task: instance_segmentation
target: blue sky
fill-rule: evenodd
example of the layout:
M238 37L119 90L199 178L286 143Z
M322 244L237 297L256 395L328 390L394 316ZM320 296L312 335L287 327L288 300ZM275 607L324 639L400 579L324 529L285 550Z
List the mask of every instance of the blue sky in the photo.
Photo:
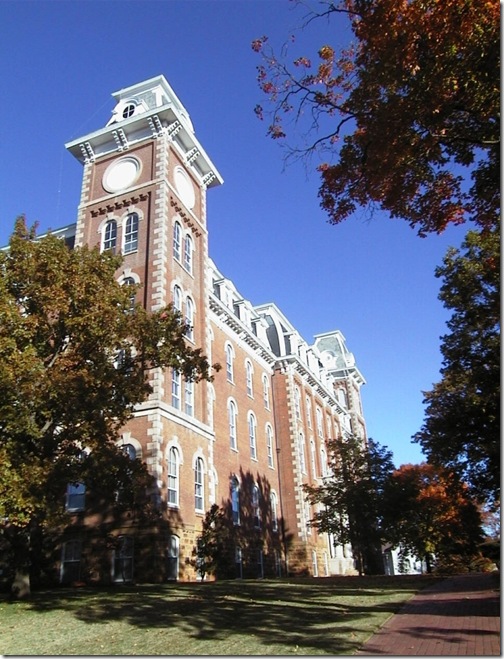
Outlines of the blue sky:
M59 0L4 0L0 3L2 112L0 124L0 244L7 244L16 216L25 213L29 224L38 221L40 232L75 222L80 193L81 165L64 149L64 143L105 126L113 107L112 92L163 73L190 114L198 138L224 179L224 185L208 192L210 254L223 274L233 280L241 294L255 304L274 301L309 343L314 334L341 329L367 383L361 392L369 436L393 451L395 465L424 460L419 447L409 439L423 424L422 392L438 380L441 361L439 337L446 332L447 313L437 298L440 283L433 275L449 245L459 246L467 229L454 227L442 235L422 239L402 221L379 214L370 222L360 215L337 227L329 226L317 200L318 176L300 163L285 168L281 148L265 136L267 126L256 119L253 109L263 99L256 83L258 57L250 47L251 41L265 34L279 48L303 18L287 0ZM298 33L297 47L312 57L324 42L342 46L349 37L343 24Z

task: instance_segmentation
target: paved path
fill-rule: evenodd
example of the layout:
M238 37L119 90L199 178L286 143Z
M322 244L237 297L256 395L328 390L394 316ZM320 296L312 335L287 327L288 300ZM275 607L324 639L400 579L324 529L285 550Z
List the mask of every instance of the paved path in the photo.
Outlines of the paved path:
M448 578L422 591L414 597L375 634L368 641L356 654L363 656L376 655L402 656L407 655L440 656L500 656L500 575L496 573L482 574L460 575Z

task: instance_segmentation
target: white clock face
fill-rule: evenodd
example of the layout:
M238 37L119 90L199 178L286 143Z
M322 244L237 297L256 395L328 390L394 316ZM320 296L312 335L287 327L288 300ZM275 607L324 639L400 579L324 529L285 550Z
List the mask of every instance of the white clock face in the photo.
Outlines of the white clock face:
M181 167L176 167L174 174L174 178L175 186L180 197L186 208L192 210L195 204L195 194L193 185L187 174L185 172Z
M106 170L103 176L102 182L105 189L110 192L116 192L125 189L133 184L136 180L140 172L140 163L136 158L130 157L125 157L113 162Z

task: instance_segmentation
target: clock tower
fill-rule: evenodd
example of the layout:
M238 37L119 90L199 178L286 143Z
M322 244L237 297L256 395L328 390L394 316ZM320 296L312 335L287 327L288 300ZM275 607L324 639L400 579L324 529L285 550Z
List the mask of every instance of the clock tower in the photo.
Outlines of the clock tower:
M123 284L140 284L136 301L152 312L173 303L192 328L187 334L187 342L210 356L211 351L206 280L208 249L206 206L207 189L222 184L222 178L196 137L189 114L163 75L114 92L115 106L106 127L67 143L66 148L84 165L83 180L76 230L75 246L86 245L123 254L124 261L116 277ZM195 384L183 381L178 373L159 370L150 373L153 392L148 401L142 404L122 434L123 442L132 446L156 478L159 499L170 503L168 463L171 448L176 447L180 455L199 455L206 475L213 473L213 432L210 407L211 385L205 382ZM189 461L177 465L179 479L192 482L194 467ZM197 526L198 519L186 520L186 524Z

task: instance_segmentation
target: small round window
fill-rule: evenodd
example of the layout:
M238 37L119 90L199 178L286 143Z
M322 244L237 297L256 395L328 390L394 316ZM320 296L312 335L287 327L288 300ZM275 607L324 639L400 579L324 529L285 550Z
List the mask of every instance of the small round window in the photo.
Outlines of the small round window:
M102 182L104 189L113 193L126 188L135 183L140 173L140 163L136 158L130 157L123 157L109 165L104 174Z
M130 117L134 114L136 107L136 105L132 103L128 103L123 109L122 115L125 119Z

